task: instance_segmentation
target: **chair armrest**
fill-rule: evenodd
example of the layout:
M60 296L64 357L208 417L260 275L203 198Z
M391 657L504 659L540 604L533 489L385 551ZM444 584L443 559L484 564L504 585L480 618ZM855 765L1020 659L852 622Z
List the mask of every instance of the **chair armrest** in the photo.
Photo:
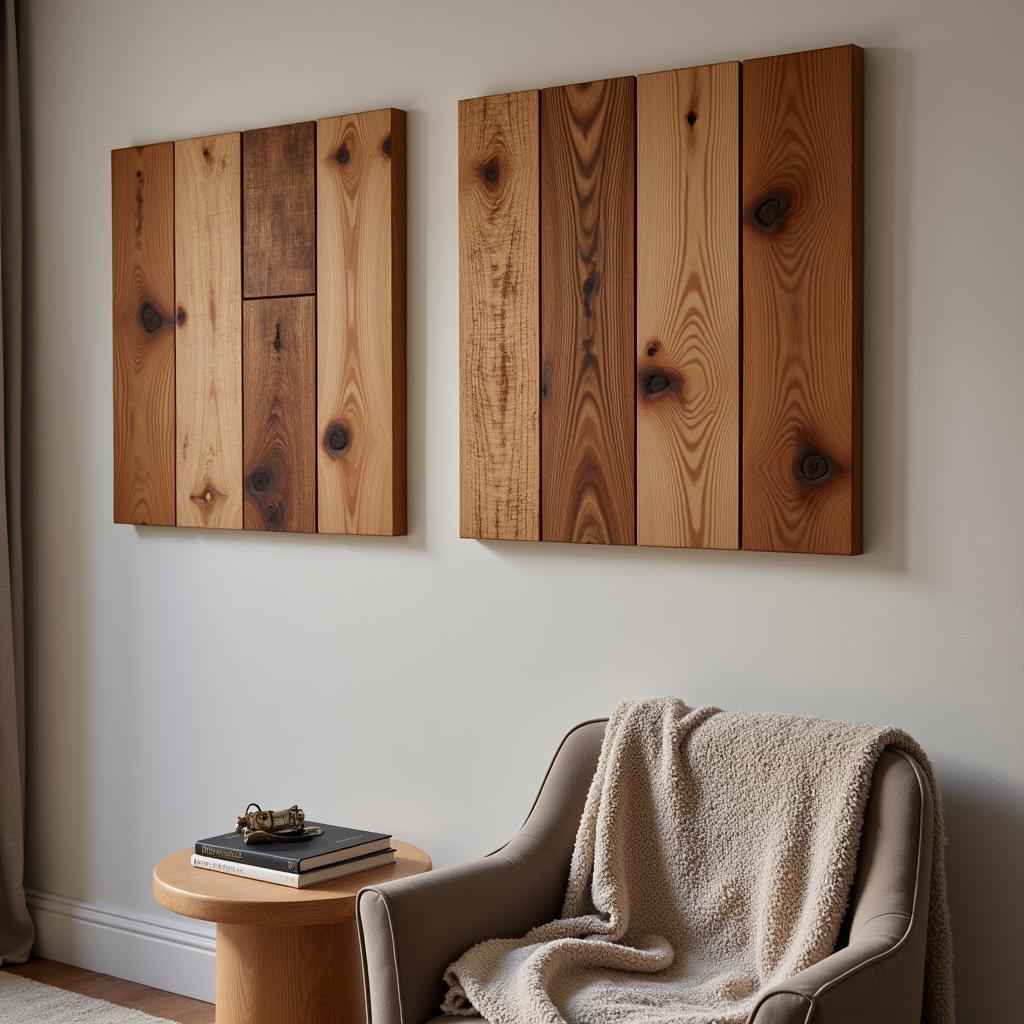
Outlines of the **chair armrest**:
M910 919L904 914L885 914L862 925L849 945L764 992L749 1019L750 1024L804 1024L813 1020L814 1024L861 1024L868 1020L880 1024L919 1024L922 994L921 975L916 966L920 956L917 938L912 932Z
M558 915L565 886L565 864L542 841L521 833L506 846L489 857L360 890L356 911L362 953L368 1024L420 1024L439 1014L443 990L443 973L450 963L476 943L493 937L517 936Z

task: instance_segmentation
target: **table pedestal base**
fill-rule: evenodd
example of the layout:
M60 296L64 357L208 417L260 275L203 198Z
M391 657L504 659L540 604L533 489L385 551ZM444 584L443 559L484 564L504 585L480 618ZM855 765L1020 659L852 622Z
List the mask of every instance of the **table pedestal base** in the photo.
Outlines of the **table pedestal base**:
M216 1024L365 1024L362 972L355 921L340 924L287 927L218 924L216 946Z

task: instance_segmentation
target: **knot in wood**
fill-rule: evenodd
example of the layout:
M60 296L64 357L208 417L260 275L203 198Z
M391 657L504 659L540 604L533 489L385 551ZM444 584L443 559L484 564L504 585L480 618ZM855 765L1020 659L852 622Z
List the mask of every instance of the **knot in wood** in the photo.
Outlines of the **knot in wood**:
M336 152L336 161L341 164L346 164L350 158L350 152L347 145L343 143Z
M254 491L260 492L265 491L270 485L270 475L265 469L255 470L251 477L251 485Z
M187 317L186 311L182 308L178 307L176 315L176 320L179 325L184 325L186 321Z
M788 209L788 203L782 196L774 195L762 200L755 209L755 220L762 228L769 230L778 226Z
M483 176L485 181L489 184L493 184L497 182L499 177L499 172L497 164L494 162L490 162L483 167Z
M381 148L384 155L390 157L393 151L393 141L390 135L383 140Z
M686 118L685 118L689 126L694 126L697 120L697 113L691 110L691 111L687 113Z
M342 453L348 449L350 442L350 437L348 429L342 424L334 424L329 429L326 435L326 443L329 450L334 453Z
M145 331L150 334L157 332L163 326L163 317L157 309L149 302L145 302L142 306L140 312L140 320Z
M808 484L818 483L825 479L831 472L832 467L831 462L825 454L817 451L811 451L803 455L798 466L798 474L803 481Z

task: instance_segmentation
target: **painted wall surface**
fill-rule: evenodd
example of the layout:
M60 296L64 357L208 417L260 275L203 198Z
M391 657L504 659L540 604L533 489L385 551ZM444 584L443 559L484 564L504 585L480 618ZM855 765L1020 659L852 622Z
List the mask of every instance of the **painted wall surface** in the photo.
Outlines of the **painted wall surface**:
M245 803L302 804L312 816L396 832L447 864L494 848L519 824L561 733L626 697L672 692L696 703L898 723L932 754L948 801L950 876L963 1020L1011 1019L1024 906L1019 867L1024 838L1024 426L1021 282L1024 277L1024 68L1019 54L1024 8L1014 0L776 0L534 0L505 4L226 0L38 0L23 7L28 205L27 436L30 735L30 886L51 893L152 915L149 870L163 854L229 826ZM456 101L461 97L844 43L866 47L865 447L866 555L855 559L480 543L457 539L458 463ZM386 106L409 110L409 330L410 536L395 541L114 527L112 513L109 149Z

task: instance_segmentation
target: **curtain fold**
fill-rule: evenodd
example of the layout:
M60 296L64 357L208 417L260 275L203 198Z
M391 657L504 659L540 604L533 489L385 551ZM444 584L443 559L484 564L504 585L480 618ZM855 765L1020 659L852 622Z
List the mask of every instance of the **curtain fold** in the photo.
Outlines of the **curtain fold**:
M24 887L25 797L25 750L22 545L21 446L22 385L22 255L21 132L16 0L4 0L0 45L0 79L3 85L0 100L0 261L0 401L2 405L0 449L0 486L3 492L0 504L0 963L25 961L34 941L34 928L27 909Z

